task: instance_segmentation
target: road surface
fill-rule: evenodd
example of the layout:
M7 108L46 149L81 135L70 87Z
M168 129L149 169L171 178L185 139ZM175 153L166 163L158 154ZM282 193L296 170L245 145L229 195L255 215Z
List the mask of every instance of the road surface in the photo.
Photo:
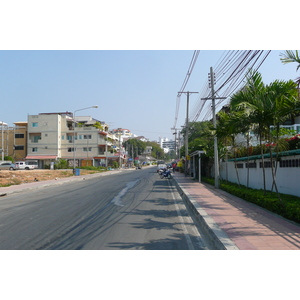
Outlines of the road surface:
M99 177L61 185L57 185L10 195L0 199L0 249L80 249L119 250L123 249L170 250L192 250L211 249L204 237L195 225L174 185L173 180L161 179L156 172L156 167L149 167L141 170L125 170L117 174Z

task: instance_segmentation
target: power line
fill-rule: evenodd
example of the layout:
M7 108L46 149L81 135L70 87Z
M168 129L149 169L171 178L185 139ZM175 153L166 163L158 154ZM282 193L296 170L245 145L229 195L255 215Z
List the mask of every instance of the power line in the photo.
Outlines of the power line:
M181 88L177 95L176 104L175 115L174 128L176 127L178 116L180 104L180 98L187 84L192 73L194 67L198 58L200 51L201 50L195 50L192 57L187 73Z
M227 86L227 89L220 95L228 98L236 89L240 87L247 73L247 70L251 68L257 70L265 60L271 51L257 50L233 50L225 53L223 58L217 67L215 68L216 72L216 76L218 80L218 84L215 92L221 92L221 88L222 89ZM203 95L209 95L209 90L206 82L198 102L197 108L193 112L193 116L192 120L195 121L197 120L202 112L205 112L203 120L208 118L211 114L210 103L207 103L207 101L201 101L200 98L204 98ZM222 101L216 104L216 108L220 106L224 101Z

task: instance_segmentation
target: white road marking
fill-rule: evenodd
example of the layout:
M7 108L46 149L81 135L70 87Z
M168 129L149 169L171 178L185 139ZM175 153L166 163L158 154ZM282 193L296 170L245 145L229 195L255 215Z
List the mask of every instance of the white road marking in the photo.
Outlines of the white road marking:
M113 198L111 202L118 206L124 206L121 201L121 198L126 194L128 190L132 188L138 181L139 181L141 180L139 178L138 180L127 183L126 187L122 190L121 190L119 194Z
M173 189L170 185L169 181L168 183L171 190L172 198L173 198L177 213L180 220L184 235L186 239L187 244L190 250L195 250L195 249L192 242L187 229L185 225L184 219L180 213L180 211L176 198L174 194Z

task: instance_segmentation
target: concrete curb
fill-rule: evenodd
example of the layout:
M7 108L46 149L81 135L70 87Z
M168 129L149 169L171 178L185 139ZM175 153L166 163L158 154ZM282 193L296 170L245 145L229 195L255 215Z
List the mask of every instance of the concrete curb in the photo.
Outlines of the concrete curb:
M216 249L221 250L240 250L231 239L227 235L217 224L212 217L207 214L205 210L201 208L197 201L193 199L193 198L186 189L181 186L177 181L175 177L173 177L178 191L182 198L186 203L193 213L200 226L206 234L209 239L211 243Z

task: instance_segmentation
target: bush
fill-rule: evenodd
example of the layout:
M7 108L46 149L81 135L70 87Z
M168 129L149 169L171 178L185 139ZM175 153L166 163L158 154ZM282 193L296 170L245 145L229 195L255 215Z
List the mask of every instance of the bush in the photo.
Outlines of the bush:
M101 166L97 167L93 166L86 166L84 167L80 167L80 169L88 170L92 170L99 171L106 170L106 168Z
M220 180L220 189L221 189L231 194L243 199L247 201L255 204L268 210L300 224L300 197L284 194L280 194L282 201L280 200L275 192L252 189L245 186L230 182L226 181ZM202 181L210 184L214 184L214 179L202 177Z
M58 159L56 163L54 164L54 168L57 169L67 169L68 167L68 161L63 159Z
M119 165L117 161L113 161L112 163L112 167L116 169L120 166Z

